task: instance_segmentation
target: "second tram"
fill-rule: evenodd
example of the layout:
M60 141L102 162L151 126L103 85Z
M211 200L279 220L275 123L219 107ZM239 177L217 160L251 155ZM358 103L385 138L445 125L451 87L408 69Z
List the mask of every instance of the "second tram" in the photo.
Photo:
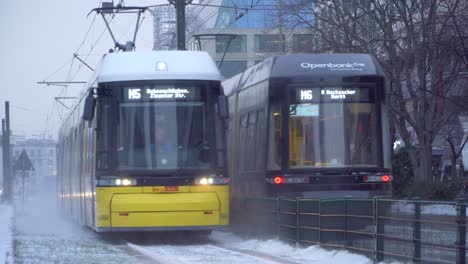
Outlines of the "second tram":
M264 196L281 196L327 198L352 196L359 197L387 196L391 194L390 131L387 111L388 99L385 95L386 79L380 67L371 56L364 54L297 54L272 57L223 82L223 87L229 102L228 154L230 162L231 190L232 198Z
M77 221L99 232L168 230L210 230L227 226L229 221L229 181L225 167L224 135L222 113L227 117L227 109L222 110L223 101L219 71L210 56L204 52L182 51L117 52L105 55L96 74L71 110L60 130L58 148L58 190L60 207Z

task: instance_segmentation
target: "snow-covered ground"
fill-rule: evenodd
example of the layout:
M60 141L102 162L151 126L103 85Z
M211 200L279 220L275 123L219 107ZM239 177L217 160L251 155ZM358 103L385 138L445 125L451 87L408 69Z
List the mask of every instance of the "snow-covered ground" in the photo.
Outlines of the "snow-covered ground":
M232 264L262 263L266 264L277 263L373 263L369 258L341 250L325 250L317 246L313 246L306 248L297 248L277 240L262 240L252 239L246 240L226 231L216 231L207 237L187 236L178 234L175 239L165 239L164 235L171 237L172 233L152 233L148 235L158 237L154 242L137 239L131 242L138 245L132 248L131 244L124 243L120 238L99 235L62 217L56 208L55 189L55 182L44 182L40 187L30 191L23 205L21 197L16 197L15 212L12 207L0 205L0 264L7 263L152 263L195 263Z
M440 215L449 215L453 216L457 214L456 205L455 203L443 202L432 202L434 203L427 202L421 203L420 201L421 207L421 214ZM392 212L406 213L413 214L414 212L414 202L410 201L401 201L392 203Z
M13 247L12 228L13 212L13 207L5 204L0 204L0 263L12 263Z
M130 252L126 246L105 239L101 236L86 228L80 226L61 216L56 207L55 182L48 182L46 181L37 188L32 190L26 198L24 206L23 205L21 196L17 197L15 205L15 216L13 236L14 258L14 263L77 263L81 264L88 263L141 263L140 258Z
M43 197L34 196L37 199L28 199L24 212L20 203L16 205L18 209L15 220L14 237L12 233L12 227L13 207L0 204L0 263L13 263L13 253L15 263L119 263L123 262L136 263L142 263L142 257L129 251L125 245L109 243L96 234L86 229L80 227L60 217L54 207L54 202ZM148 255L163 263L214 263L218 264L231 263L279 263L274 261L259 257L246 255L234 250L243 250L267 255L293 263L371 263L371 260L366 257L339 250L327 250L314 246L302 249L293 247L277 240L268 240L264 241L255 239L245 240L229 232L221 231L215 231L206 239L200 239L200 243L193 241L187 244L179 242L165 244L145 245L142 254ZM43 208L43 203L49 203L49 211ZM13 242L16 246L13 252Z
M228 232L213 232L210 237L213 240L227 247L264 253L276 257L298 263L372 263L371 260L363 256L355 254L342 250L326 250L317 246L312 246L305 248L297 248L275 239L273 240L268 240L264 241L255 239L245 240Z
M196 237L182 243L180 242L166 244L162 243L150 244L152 243L142 245L138 243L129 244L130 247L165 264L174 263L180 263L184 264L191 263L232 264L244 264L251 263L272 264L283 263L287 264L304 263L350 263L363 264L372 263L372 261L366 257L341 250L325 250L317 246L313 246L303 249L294 247L277 240L262 240L252 239L246 240L239 237L230 232L224 231L215 231L207 238L200 237L198 241Z

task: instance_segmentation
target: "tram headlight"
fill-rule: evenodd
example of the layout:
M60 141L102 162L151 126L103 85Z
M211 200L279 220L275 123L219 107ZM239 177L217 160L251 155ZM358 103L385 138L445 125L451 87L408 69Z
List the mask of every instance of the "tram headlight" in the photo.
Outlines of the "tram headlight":
M100 179L99 178L97 183L99 187L100 186L133 186L137 185L137 181L136 179L122 178L108 177L110 178L104 177Z
M115 185L118 186L131 186L136 185L136 180L134 179L129 179L123 178L125 179L116 179L115 181Z
M202 185L206 185L213 184L214 181L213 178L210 178L204 177L200 179L198 179L198 183Z
M229 178L216 177L216 175L211 175L207 177L196 178L195 180L195 184L198 185L224 185L229 184L230 181Z

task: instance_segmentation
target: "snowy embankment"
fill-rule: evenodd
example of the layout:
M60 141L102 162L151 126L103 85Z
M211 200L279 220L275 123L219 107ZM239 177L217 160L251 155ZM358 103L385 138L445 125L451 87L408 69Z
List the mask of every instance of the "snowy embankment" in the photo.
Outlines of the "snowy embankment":
M12 231L13 227L12 226L13 210L12 206L7 205L3 204L0 204L0 263L13 263L12 258L13 250L13 242Z
M126 244L131 248L159 263L166 264L179 263L184 264L193 263L216 264L244 264L248 263L269 264L307 264L318 263L343 264L347 263L360 264L369 264L374 263L369 258L343 250L326 250L317 246L313 246L306 248L297 248L275 239L267 240L250 239L246 240L230 232L224 231L215 231L208 237L196 237L186 238L180 241L177 239L169 243L165 242L147 243L147 241L142 244L137 241Z
M363 263L373 263L369 258L343 250L326 250L317 246L312 246L305 248L297 248L277 240L268 240L264 241L253 239L245 240L228 232L213 232L209 238L227 247L258 252L284 259L298 263L354 263L358 264Z

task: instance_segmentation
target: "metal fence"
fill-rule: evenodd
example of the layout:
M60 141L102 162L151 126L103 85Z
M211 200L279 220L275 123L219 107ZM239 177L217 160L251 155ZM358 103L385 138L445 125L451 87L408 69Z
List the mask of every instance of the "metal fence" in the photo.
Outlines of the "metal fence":
M466 263L466 200L461 200L454 202L440 202L416 200L399 200L378 198L370 199L317 199L257 198L249 198L233 201L232 213L233 217L233 228L237 231L251 236L278 237L283 240L299 246L320 245L324 247L344 249L365 255L377 262L388 260L395 260L428 263Z

